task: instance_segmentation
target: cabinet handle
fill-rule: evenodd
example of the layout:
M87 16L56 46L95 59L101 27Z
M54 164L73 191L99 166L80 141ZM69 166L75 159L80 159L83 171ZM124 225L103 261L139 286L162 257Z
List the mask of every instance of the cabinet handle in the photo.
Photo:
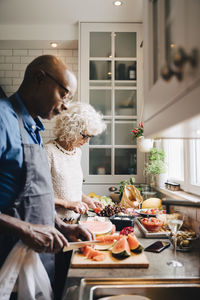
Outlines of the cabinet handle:
M161 75L163 79L167 81L171 79L172 76L175 76L180 82L182 79L182 72L178 70L179 71L174 71L171 67L166 65L167 66L164 66L161 70Z
M187 55L183 48L178 48L176 52L174 53L173 58L173 62L176 67L181 67L187 62L189 62L193 68L194 67L197 65L198 56L198 52L197 49L194 49L192 50L190 55Z
M109 187L109 191L112 192L117 191L117 188L113 186L111 187Z

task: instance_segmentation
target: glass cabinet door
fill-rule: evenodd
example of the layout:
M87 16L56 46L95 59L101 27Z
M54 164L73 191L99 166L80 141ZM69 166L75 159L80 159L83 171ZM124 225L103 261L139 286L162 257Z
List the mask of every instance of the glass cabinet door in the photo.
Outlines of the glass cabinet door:
M89 102L96 110L101 112L107 125L106 131L90 140L88 147L88 155L86 155L88 162L88 166L83 166L88 175L85 182L104 182L108 180L111 182L116 181L115 176L127 176L127 179L131 175L140 176L141 172L138 173L138 161L142 158L138 154L136 140L133 139L131 132L137 125L140 112L141 100L137 99L141 94L138 88L138 77L141 85L141 70L138 71L138 62L141 67L141 54L138 55L139 51L138 32L140 32L140 26L130 24L126 26L110 24L98 24L99 26L92 25L91 31L89 22L87 25L83 23L87 29L85 29L85 37L88 42L88 46L87 50L82 48L85 52L85 56L81 54L81 60L83 60L82 56L84 56L84 62L82 65L88 68L88 80L83 72L81 81L82 93L81 98L85 94ZM107 30L100 30L100 27Z

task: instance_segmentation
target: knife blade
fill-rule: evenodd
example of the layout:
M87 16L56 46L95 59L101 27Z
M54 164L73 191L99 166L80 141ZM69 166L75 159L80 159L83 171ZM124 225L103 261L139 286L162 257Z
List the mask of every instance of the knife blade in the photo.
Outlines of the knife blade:
M81 248L85 246L94 244L101 243L101 241L97 240L93 240L91 241L87 241L71 242L69 243L69 247L65 247L63 248L63 252L70 251L72 250Z

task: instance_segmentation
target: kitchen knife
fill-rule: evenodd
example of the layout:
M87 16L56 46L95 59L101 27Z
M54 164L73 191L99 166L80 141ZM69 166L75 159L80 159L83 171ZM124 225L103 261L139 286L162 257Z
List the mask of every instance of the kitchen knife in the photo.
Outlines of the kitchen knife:
M93 240L91 241L87 241L71 242L69 243L69 247L65 247L63 248L63 252L70 251L72 250L81 248L85 246L94 244L101 243L101 241L97 240Z

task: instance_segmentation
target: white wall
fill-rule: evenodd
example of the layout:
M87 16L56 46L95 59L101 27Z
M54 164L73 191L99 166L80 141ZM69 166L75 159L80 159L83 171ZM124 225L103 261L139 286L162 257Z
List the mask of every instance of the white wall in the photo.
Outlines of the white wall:
M35 58L40 55L47 54L55 55L57 57L67 64L68 66L75 74L78 78L78 49L71 50L67 49L57 50L51 49L53 50L41 49L32 49L27 49L0 49L0 85L3 89L7 96L12 95L17 90L23 79L25 69L28 64ZM48 121L43 120L44 125L46 130L42 135L45 144L49 139L53 138L53 134L52 127L53 129L54 120ZM77 92L74 99L77 100Z

